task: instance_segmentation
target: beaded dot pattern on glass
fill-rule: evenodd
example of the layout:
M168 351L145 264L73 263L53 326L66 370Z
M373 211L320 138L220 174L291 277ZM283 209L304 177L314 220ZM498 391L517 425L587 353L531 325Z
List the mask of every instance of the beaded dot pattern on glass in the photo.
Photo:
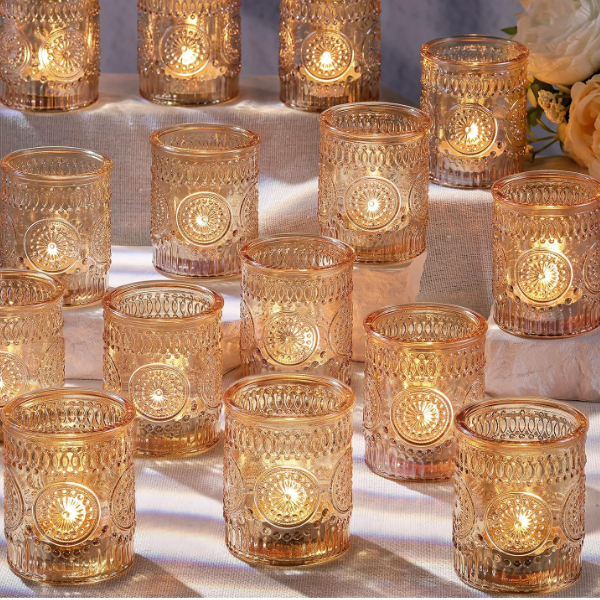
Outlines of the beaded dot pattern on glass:
M64 81L72 81L84 74L88 61L89 52L85 36L81 32L71 29L60 29L49 36L39 48L39 60L42 67L55 78Z
M8 402L23 393L27 390L29 376L27 367L19 357L13 353L1 351L0 354L0 406L4 406Z
M133 467L129 467L120 477L112 493L110 507L111 513L113 520L118 527L125 530L131 529L135 523L135 477Z

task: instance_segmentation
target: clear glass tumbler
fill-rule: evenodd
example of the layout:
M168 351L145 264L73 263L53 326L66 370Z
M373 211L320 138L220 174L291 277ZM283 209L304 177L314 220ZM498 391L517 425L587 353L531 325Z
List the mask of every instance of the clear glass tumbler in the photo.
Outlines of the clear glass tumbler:
M240 127L215 124L185 124L165 128L155 132L150 139L152 146L152 160L151 235L154 248L154 267L166 275L192 277L232 276L240 273L239 250L243 244L258 237L258 150L260 139L258 135Z
M221 429L220 418L222 402L221 314L224 302L220 295L200 286L177 282L150 281L125 285L111 291L104 299L104 362L103 366L104 388L130 399L137 411L135 435L137 453L145 455L184 455L206 451L218 442Z
M366 336L363 425L366 446L365 459L370 469L380 475L397 480L437 480L451 477L454 467L454 415L466 404L483 400L485 393L484 377L486 320L475 312L457 306L436 304L414 304L385 307L369 315L364 323Z
M47 111L67 111L88 106L97 100L100 71L100 41L99 0L0 0L0 101L12 108L24 110Z
M249 377L238 381L225 392L224 516L226 525L226 544L232 554L247 562L291 567L322 563L338 557L348 549L350 541L349 525L352 509L352 414L354 395L349 387L331 378L288 374Z
M343 240L355 249L357 262L397 263L413 259L425 250L425 236L428 219L429 145L432 124L430 118L419 110L398 104L374 103L357 103L330 108L320 116L321 130L319 175L319 205L318 216L321 234Z
M581 554L585 532L585 466L586 462L585 443L589 420L583 413L567 405L544 399L506 398L486 401L468 406L456 416L457 440L453 534L455 571L464 582L480 590L504 595L520 592L540 593L553 592L571 584L580 577L582 567Z
M138 66L141 96L156 103L190 105L219 103L235 98L239 91L239 75L241 68L241 39L240 0L138 0Z
M242 375L249 375L272 372L307 373L332 376L348 384L351 376L352 334L352 300L354 251L344 243L330 238L306 235L280 235L275 237L259 239L244 246L241 251L242 262L241 347Z
M94 390L66 388L43 390L24 394L1 410L5 434L4 453L4 517L8 564L17 575L33 581L60 585L98 582L122 573L132 565L134 557L133 542L135 527L135 476L133 464L134 443L132 430L135 411L132 405L113 395Z
M600 326L600 182L588 176L570 172L554 171L531 171L501 179L492 188L494 200L493 275L494 318L499 327L510 333L527 337L554 338L576 336Z
M65 289L64 302L66 306L87 304L100 300L107 288L109 267L111 262L111 186L112 160L91 151L62 147L41 147L17 151L5 156L0 163L2 174L2 190L0 200L0 266L4 267L35 270L46 273L59 281Z
M488 188L501 177L522 171L526 145L526 100L528 51L526 47L512 40L481 35L467 35L433 40L422 47L421 109L433 119L434 133L431 139L430 174L434 182L452 187L477 188Z
M279 57L279 71L281 86L281 100L293 108L314 111L320 111L335 105L351 102L378 100L381 60L380 0L280 0Z
M63 287L45 274L4 269L0 271L0 408L26 391L42 388L63 386L65 373L65 350L63 336L63 326L62 303Z

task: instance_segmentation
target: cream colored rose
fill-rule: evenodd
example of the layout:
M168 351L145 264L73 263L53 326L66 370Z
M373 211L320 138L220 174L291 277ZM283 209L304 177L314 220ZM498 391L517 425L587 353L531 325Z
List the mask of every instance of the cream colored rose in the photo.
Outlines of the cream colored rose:
M529 73L540 80L551 84L570 85L587 78L600 69L600 0L533 0L528 3L517 24L517 32L514 39L529 47Z
M570 107L570 116L566 129L564 145L565 152L574 158L577 163L588 168L591 175L600 180L600 75L595 75L587 83L579 82L572 86L572 103Z

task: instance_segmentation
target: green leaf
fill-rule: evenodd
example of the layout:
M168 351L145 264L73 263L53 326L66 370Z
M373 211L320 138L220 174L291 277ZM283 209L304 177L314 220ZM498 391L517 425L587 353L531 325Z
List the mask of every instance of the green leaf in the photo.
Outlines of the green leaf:
M511 26L513 27L508 27L500 30L510 36L512 36L516 35L517 31L517 26Z

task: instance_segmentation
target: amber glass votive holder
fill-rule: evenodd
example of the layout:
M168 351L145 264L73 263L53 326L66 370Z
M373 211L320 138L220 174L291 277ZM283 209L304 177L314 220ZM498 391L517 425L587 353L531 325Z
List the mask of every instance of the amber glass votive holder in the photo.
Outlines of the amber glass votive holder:
M398 480L439 480L451 477L454 469L454 415L466 404L483 400L485 393L484 377L486 320L475 312L458 306L438 304L411 304L385 307L369 315L364 322L366 334L363 427L366 445L365 460L370 469L379 475Z
M396 263L413 259L425 250L425 237L428 220L429 146L431 119L419 110L398 104L374 103L357 103L330 108L319 117L321 131L319 177L319 202L318 217L321 234L342 240L354 248L357 262Z
M465 583L483 591L503 593L528 592L537 593L552 592L571 584L580 577L582 565L581 554L585 532L585 468L586 460L585 443L589 420L583 413L567 405L545 399L515 398L500 398L466 406L456 417L457 439L453 533L455 571Z
M492 188L494 201L493 275L494 319L500 328L510 333L526 337L557 338L579 335L594 329L600 324L600 182L586 175L558 171L532 171L500 179Z
M241 39L240 0L191 0L185 3L178 0L138 0L138 66L141 96L151 101L164 104L194 105L219 103L235 98L239 91L239 75L241 68Z
M12 108L24 110L45 111L67 111L90 105L97 100L100 71L100 43L99 0L0 0L0 101Z
M380 0L280 0L279 57L279 71L281 86L281 101L294 108L312 111L321 111L337 104L375 100L379 100L379 83L381 71L381 57Z
M120 286L104 297L104 359L103 368L104 388L129 399L137 411L135 428L136 452L142 455L186 455L206 451L218 442L221 428L222 388L221 317L224 301L220 295L200 286L178 282L149 281Z
M66 147L41 147L17 151L4 157L0 163L2 174L2 188L0 204L0 265L4 267L35 270L50 275L64 285L64 306L88 304L100 300L107 288L109 267L111 262L111 186L112 161L96 152Z
M184 124L161 129L151 136L152 156L151 238L154 249L154 267L166 275L190 277L220 277L237 275L240 271L239 251L242 245L258 237L258 150L260 139L258 135L240 127L215 124Z
M355 252L347 245L331 238L307 235L281 235L259 239L244 246L241 251L242 263L242 289L240 346L243 376L272 372L305 373L331 376L349 384L351 373L350 363L352 352L352 272Z
M0 273L0 408L27 391L42 388L63 386L65 373L65 352L63 336L63 326L62 303L63 289L61 285L44 274L16 270L2 269Z
M349 387L332 378L292 374L275 374L242 378L225 392L224 516L226 525L226 544L232 554L247 562L291 567L317 564L334 559L347 551L350 542L349 525L352 509L352 427L351 422L354 394Z
M65 388L43 390L22 395L1 410L5 435L4 452L4 517L8 562L11 569L23 578L39 582L64 585L96 582L116 576L129 568L134 560L133 540L135 525L135 482L132 429L135 412L131 404L114 395L95 390Z
M438 184L461 188L488 188L501 177L522 171L526 145L526 102L528 49L513 40L479 35L466 35L433 40L422 47L421 109L432 118L434 125L431 141L430 168L431 179Z

